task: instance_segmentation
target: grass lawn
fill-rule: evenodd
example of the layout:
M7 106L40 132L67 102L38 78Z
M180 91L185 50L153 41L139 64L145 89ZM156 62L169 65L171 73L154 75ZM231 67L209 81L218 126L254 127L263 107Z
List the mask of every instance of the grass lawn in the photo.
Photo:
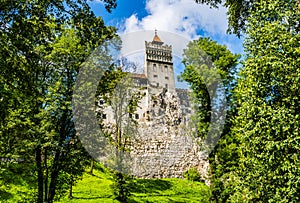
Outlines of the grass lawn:
M161 203L170 202L175 202L179 203L192 202L198 203L205 202L209 202L211 194L210 188L203 183L199 182L194 182L186 180L180 179L134 179L132 182L132 195L130 199L131 202L157 202ZM111 174L100 166L98 165L94 171L92 175L85 173L82 179L74 186L73 191L73 199L69 200L67 197L61 200L60 203L81 203L85 202L89 203L104 202L104 203L119 202L113 199L113 192L110 186L113 183Z
M182 203L191 202L199 203L204 202L210 202L211 192L210 188L203 183L190 181L181 179L133 179L131 182L131 188L132 195L130 198L130 202L134 203L143 202L157 202L161 203L172 202ZM114 200L113 192L110 186L112 185L113 181L112 175L109 170L103 167L99 164L95 164L95 168L92 176L88 173L84 173L83 177L77 183L73 188L73 199L68 199L68 194L56 203L109 203L113 202L117 203L118 201ZM34 171L27 166L26 167L18 165L10 169L10 174L8 179L0 179L0 203L19 203L23 202L25 203L34 201L36 198L36 179Z
M6 171L6 175L4 178L0 173L0 203L23 203L32 202L32 198L36 193L37 192L35 188L37 180L32 171L33 171L32 167L34 167L30 164L26 164L22 165L17 164L13 165L13 163L10 168ZM2 170L1 167L0 170Z

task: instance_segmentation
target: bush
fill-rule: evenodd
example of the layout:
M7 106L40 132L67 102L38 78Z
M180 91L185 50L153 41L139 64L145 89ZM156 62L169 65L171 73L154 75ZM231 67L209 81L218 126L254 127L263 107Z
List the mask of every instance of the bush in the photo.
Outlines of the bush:
M187 170L183 175L185 179L192 181L199 181L201 180L201 176L198 170L194 167L189 169L188 168L188 172Z
M111 186L112 189L116 200L120 201L118 202L127 203L128 201L130 195L131 197L130 188L130 184L131 178L129 175L123 174L119 172L114 172L113 177L114 178L114 182Z

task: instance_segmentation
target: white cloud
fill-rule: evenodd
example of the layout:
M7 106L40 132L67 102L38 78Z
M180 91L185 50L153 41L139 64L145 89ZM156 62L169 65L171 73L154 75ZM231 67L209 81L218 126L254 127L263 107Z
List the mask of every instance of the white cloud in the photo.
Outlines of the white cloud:
M147 0L145 9L149 13L144 17L139 19L137 14L133 14L128 18L124 22L119 28L123 43L122 53L139 64L143 64L144 56L145 40L150 41L153 39L154 29L157 29L159 37L167 44L171 44L173 48L173 54L179 59L175 62L174 60L175 74L180 74L183 70L184 67L180 64L182 57L182 51L190 40L196 39L200 37L200 34L215 40L219 43L227 46L234 53L242 53L242 43L235 35L226 35L227 26L228 22L226 13L227 11L225 7L221 7L218 9L211 9L209 6L201 4L197 4L192 0ZM142 72L141 68L138 72Z
M125 25L124 32L131 32L139 30L152 30L156 29L175 33L180 34L191 39L195 38L197 35L197 30L205 30L208 34L213 35L222 34L223 36L226 32L227 27L227 23L226 8L222 7L218 9L210 9L209 6L201 4L197 4L192 0L148 0L146 3L146 10L149 14L142 19L138 19L136 15L134 14L125 20Z
M232 35L230 36L226 34L228 22L227 17L227 9L221 6L217 9L212 9L208 6L203 4L196 4L194 0L147 0L145 8L148 14L144 18L139 19L137 14L132 14L129 18L125 19L124 24L120 28L121 33L128 33L143 30L152 30L156 29L159 31L165 31L178 34L190 40L196 39L203 35L219 42L218 43L226 45L233 53L242 53L242 45L241 40L237 39L237 37Z

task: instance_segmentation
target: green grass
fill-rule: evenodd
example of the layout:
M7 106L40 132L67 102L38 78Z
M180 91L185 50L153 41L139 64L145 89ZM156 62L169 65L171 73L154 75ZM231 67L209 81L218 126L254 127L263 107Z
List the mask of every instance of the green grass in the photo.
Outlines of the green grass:
M113 192L110 186L113 182L113 178L110 172L106 169L97 164L96 163L94 171L93 169L93 175L88 174L90 173L85 173L82 178L73 188L73 199L71 200L66 197L59 202L73 202L80 203L87 202L91 203L96 202L115 202L117 201L113 201Z
M9 168L5 171L6 175L4 176L3 177L1 173L0 176L0 203L14 203L19 202L17 203L26 202L32 202L32 201L35 197L36 192L35 187L36 179L32 172L33 170L31 165L29 164L25 164L21 165L17 164L11 164Z
M181 179L134 179L130 182L132 195L130 198L130 202L135 203L159 202L160 203L173 202L180 203L193 202L197 203L206 202L210 202L211 193L210 188L203 183L190 181ZM73 188L73 199L68 199L68 194L56 203L110 203L114 202L117 203L118 201L114 200L113 192L111 188L113 181L112 175L109 170L103 167L99 164L96 164L92 176L88 173L84 173L83 177L77 183ZM34 171L31 167L22 165L17 165L10 169L6 176L7 179L0 178L0 203L31 202L36 199L36 179Z
M199 182L194 182L186 180L180 179L133 179L131 185L132 196L130 198L130 202L160 202L158 203L175 202L179 203L192 202L198 203L205 202L210 202L211 193L210 188L203 183ZM71 200L66 197L59 202L62 203L81 203L86 202L88 203L105 202L103 203L118 202L113 199L113 192L110 186L113 182L111 174L105 169L104 169L98 165L94 171L93 175L86 173L80 181L74 186L73 193L73 199Z

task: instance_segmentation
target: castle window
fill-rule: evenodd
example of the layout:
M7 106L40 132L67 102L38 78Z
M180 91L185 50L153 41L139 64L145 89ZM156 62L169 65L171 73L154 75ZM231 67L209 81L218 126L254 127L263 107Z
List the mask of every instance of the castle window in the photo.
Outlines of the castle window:
M153 71L156 72L157 71L156 64L153 64Z
M157 87L159 87L159 83L157 83Z
M165 79L168 80L169 78L170 77L166 76Z
M168 84L165 84L165 87L168 88Z
M168 68L169 67L165 66L165 72L168 72Z
M102 114L102 119L106 119L107 118L106 114Z
M104 104L104 100L101 99L99 102L100 105L103 105Z
M139 119L139 114L135 114L135 119Z
M157 78L158 76L159 75L154 75L154 78Z

